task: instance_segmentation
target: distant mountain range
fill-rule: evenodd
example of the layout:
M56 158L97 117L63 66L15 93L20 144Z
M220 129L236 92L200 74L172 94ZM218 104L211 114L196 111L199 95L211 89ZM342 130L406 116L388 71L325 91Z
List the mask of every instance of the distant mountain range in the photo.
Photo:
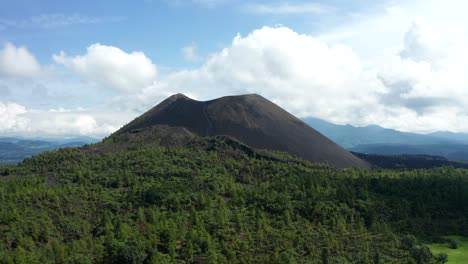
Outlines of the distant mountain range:
M315 118L304 118L304 122L342 147L350 151L369 154L390 155L401 155L405 154L441 156L454 161L468 161L468 133L437 132L426 134L404 132L392 129L388 129L377 125L371 125L363 127L358 127L350 125L339 125ZM81 146L98 142L100 140L90 137L38 138L0 137L0 163L17 163L28 157L38 154L45 151L66 147L70 147Z
M75 147L98 142L98 139L89 137L79 137L57 138L26 138L4 137L0 137L0 163L17 163L28 157L38 154L45 151L68 147Z
M303 120L324 135L346 149L356 152L371 154L392 155L412 154L417 155L428 155L441 156L451 160L459 160L468 161L468 134L464 133L442 132L437 132L426 134L403 132L397 130L384 128L376 125L372 125L363 127L357 127L349 125L338 125L330 123L320 119L312 118L307 118Z

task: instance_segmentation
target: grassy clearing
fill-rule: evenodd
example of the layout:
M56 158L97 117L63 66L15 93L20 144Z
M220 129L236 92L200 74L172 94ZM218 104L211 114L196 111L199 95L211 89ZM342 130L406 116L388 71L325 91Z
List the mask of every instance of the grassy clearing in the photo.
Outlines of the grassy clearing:
M447 236L446 239L452 239L456 241L458 245L458 249L451 249L448 242L444 243L438 243L430 244L429 247L434 255L439 254L443 252L448 255L448 264L468 264L468 237L454 236Z

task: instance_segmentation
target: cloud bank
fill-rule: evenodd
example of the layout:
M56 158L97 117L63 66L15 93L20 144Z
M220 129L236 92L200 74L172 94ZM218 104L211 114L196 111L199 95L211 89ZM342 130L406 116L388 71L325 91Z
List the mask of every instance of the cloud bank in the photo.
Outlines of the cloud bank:
M465 48L468 42L459 35L454 39L449 38L444 34L434 31L434 26L414 21L408 28L401 41L402 47L383 61L379 59L373 60L364 59L347 45L329 43L319 38L299 33L285 27L276 28L266 27L256 30L244 37L237 35L229 47L211 55L204 65L197 69L176 72L160 78L156 84L146 88L146 105L154 104L154 98L159 98L171 93L182 92L199 99L210 99L228 94L258 93L274 101L293 113L302 117L314 116L338 123L360 125L377 124L407 131L429 132L439 130L468 131L466 124L468 114L464 106L468 104L468 79L463 69L467 69L468 53Z
M120 114L118 117L114 112L106 111L94 111L82 109L74 109L70 110L64 109L57 109L39 110L29 109L22 105L14 103L0 103L0 131L2 136L23 136L27 137L48 136L61 136L82 135L100 137L110 134L119 128L121 124L121 118L127 119L131 117Z

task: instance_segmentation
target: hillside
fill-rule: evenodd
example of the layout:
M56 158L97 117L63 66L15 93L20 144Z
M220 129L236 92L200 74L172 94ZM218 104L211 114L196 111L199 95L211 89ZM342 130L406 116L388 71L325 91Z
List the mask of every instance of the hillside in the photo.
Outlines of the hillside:
M448 168L411 171L375 171L356 169L336 169L323 164L317 164L281 152L257 151L227 137L199 137L182 128L159 126L133 134L125 133L110 138L101 143L83 148L71 148L48 152L28 159L19 165L0 168L0 260L5 263L328 263L436 263L438 256L433 256L425 244L450 234L468 235L468 170Z
M368 167L368 164L337 145L333 142L300 120L268 100L256 94L237 96L229 96L205 102L193 100L181 94L178 94L170 97L120 129L113 136L129 133L133 133L157 125L167 125L173 127L182 127L194 134L202 137L215 136L229 136L253 148L281 151L290 153L311 161L328 163L337 167Z

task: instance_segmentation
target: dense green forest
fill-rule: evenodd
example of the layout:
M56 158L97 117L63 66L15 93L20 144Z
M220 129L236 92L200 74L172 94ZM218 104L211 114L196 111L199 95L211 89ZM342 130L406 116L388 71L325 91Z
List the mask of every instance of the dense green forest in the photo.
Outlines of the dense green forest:
M445 263L446 255L433 255L425 244L438 241L445 235L468 236L468 170L448 167L407 171L335 169L322 164L315 164L281 153L257 152L222 138L196 138L171 147L156 142L150 143L120 144L111 138L102 143L84 148L71 148L48 152L28 159L17 166L0 166L0 263L331 263Z

